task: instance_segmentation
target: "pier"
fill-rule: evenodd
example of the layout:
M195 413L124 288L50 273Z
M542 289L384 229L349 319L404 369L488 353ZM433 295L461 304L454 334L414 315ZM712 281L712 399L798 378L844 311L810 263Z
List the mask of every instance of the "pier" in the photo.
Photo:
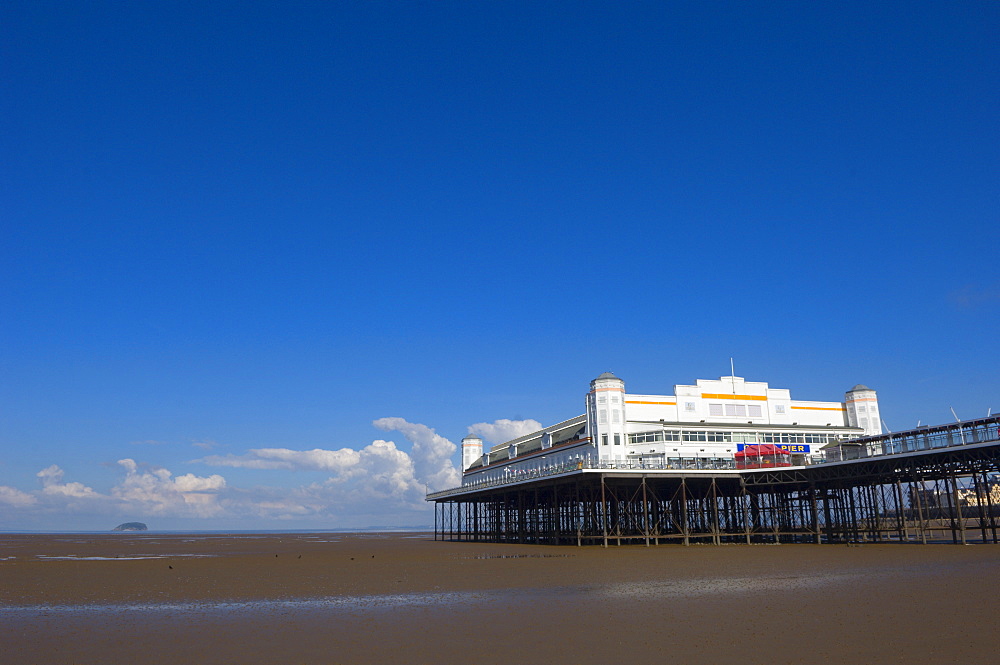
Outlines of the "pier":
M857 439L826 448L824 462L798 466L741 469L715 462L712 468L673 468L669 466L594 464L584 461L544 468L528 474L428 494L427 500L435 503L435 540L582 545L772 543L946 542L959 544L1000 542L1000 416L984 418Z

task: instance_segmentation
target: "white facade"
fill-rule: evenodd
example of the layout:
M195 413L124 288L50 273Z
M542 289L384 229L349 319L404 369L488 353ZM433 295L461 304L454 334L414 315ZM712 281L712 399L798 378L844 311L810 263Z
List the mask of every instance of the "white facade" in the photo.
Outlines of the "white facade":
M620 468L724 468L732 465L736 454L746 445L771 444L791 452L793 463L806 464L827 444L881 433L876 392L860 384L846 393L844 402L793 400L788 389L770 388L767 383L746 381L743 377L728 376L715 380L698 379L694 385L675 385L673 395L627 394L623 380L606 372L592 381L585 400L585 414L490 448L480 458L467 464L466 447L463 439L464 484L502 480L531 471L555 466L598 465Z

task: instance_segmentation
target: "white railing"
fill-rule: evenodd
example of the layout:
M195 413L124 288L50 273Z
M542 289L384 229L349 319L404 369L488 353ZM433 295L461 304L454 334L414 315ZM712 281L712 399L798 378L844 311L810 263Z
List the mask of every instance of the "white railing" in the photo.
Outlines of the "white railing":
M596 461L588 459L575 460L536 468L505 470L503 476L464 483L461 487L428 493L427 498L432 499L470 491L507 485L512 485L545 477L554 476L590 469L627 470L635 471L654 470L737 470L735 459L717 458L668 458L665 462L635 461Z
M1000 441L1000 415L981 419L964 421L943 425L924 427L872 437L866 437L845 442L839 446L828 448L824 461L833 462L903 454L939 449Z

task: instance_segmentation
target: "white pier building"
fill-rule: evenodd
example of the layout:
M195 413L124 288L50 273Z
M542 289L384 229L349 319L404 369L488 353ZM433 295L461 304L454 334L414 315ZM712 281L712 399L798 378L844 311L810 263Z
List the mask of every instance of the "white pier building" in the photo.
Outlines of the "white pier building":
M695 385L675 385L673 395L645 395L625 393L625 382L607 371L592 381L586 397L586 413L484 450L482 440L472 435L462 440L463 462L463 485L512 480L519 476L555 467L581 467L675 469L733 469L737 454L747 446L774 446L790 453L793 465L809 464L824 446L845 440L882 434L876 391L858 384L838 402L792 400L789 389L770 388L766 382L753 382L731 375L715 380L697 380Z

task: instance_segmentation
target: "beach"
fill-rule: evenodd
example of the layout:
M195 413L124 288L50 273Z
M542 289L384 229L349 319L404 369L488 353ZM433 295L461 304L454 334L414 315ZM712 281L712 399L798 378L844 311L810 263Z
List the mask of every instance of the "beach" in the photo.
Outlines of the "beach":
M996 660L1000 609L1000 548L989 545L753 545L584 548L504 544L435 542L428 533L174 534L126 533L116 534L0 535L0 611L5 662L18 663L400 663L604 663L625 659L757 663L839 662L930 663Z

